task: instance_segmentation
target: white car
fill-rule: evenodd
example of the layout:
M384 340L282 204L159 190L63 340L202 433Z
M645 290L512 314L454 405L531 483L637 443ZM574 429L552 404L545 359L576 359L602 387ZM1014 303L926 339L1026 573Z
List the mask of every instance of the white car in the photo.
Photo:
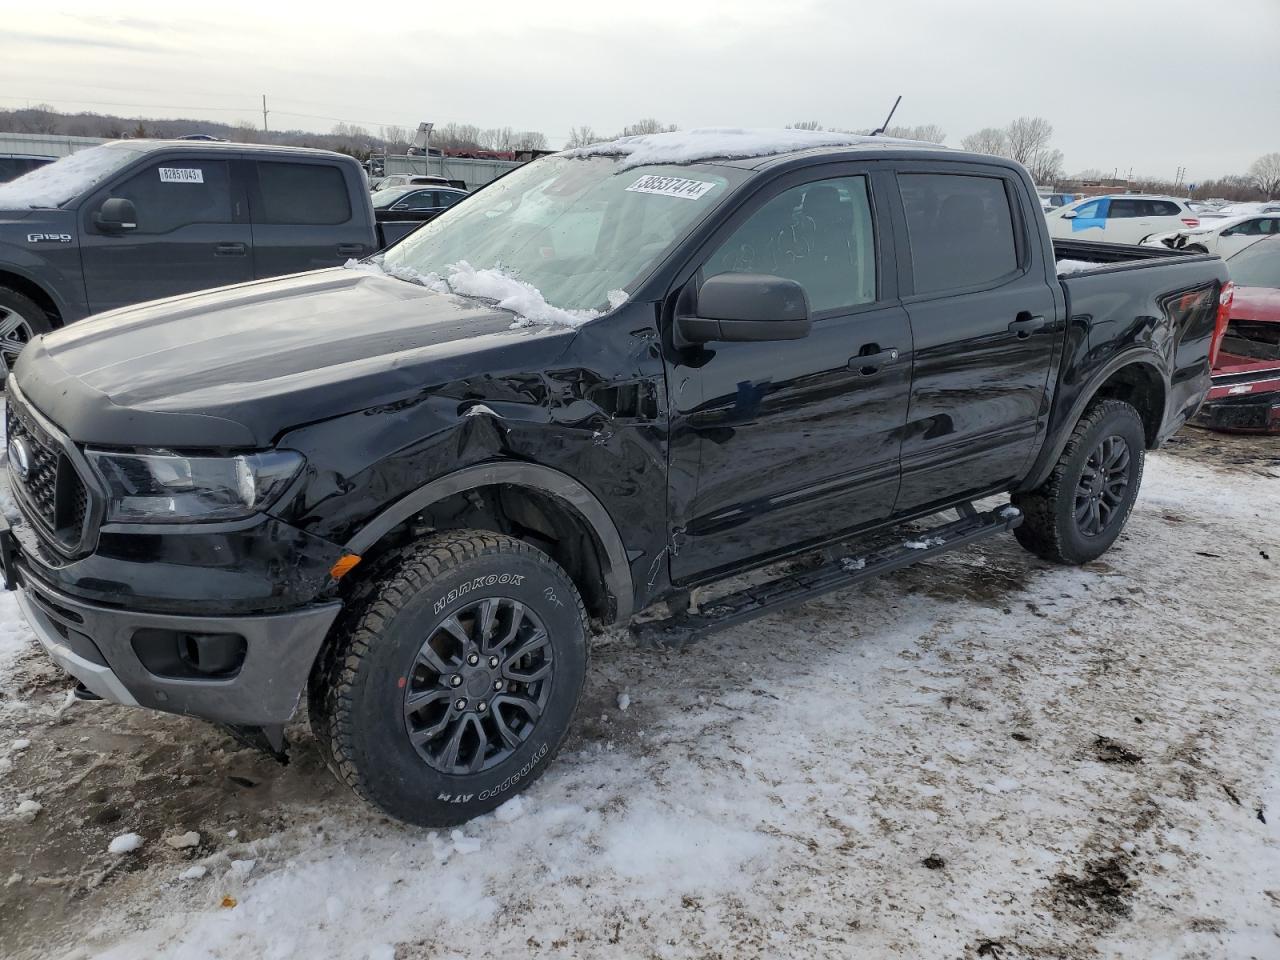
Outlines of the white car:
M1153 234L1200 226L1199 216L1189 207L1187 201L1171 197L1126 194L1088 198L1046 214L1051 235L1056 238L1088 240L1137 245Z
M1153 235L1145 241L1145 245L1161 245L1176 249L1210 253L1226 258L1264 237L1280 234L1280 208L1277 212L1238 216L1202 221L1200 226Z

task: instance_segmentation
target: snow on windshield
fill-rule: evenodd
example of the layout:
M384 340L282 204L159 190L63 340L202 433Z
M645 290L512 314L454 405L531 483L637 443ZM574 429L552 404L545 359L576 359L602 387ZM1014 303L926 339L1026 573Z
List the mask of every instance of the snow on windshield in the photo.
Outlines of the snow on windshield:
M137 155L134 151L110 146L98 146L81 151L30 172L8 183L0 185L0 209L19 209L57 206L78 195L109 175Z
M815 131L790 129L706 128L683 131L625 137L567 151L566 155L574 157L620 156L625 158L619 166L619 171L650 164L687 164L704 160L761 157L810 148L867 144L907 143L917 145L921 142L884 137L875 137L830 131Z
M554 325L576 327L601 315L597 310L565 309L549 304L537 288L504 272L499 268L477 269L464 260L448 266L445 276L435 273L422 274L410 268L384 265L379 258L367 261L347 260L346 268L375 275L386 275L421 285L440 293L448 293L494 301L499 308L511 311L517 318L512 326ZM626 299L625 291L609 291L610 307L620 306Z

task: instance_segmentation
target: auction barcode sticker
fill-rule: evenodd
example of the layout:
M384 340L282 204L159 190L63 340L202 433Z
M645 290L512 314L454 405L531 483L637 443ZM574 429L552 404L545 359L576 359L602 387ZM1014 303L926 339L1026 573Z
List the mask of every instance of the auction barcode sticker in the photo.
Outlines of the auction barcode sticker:
M203 183L203 171L198 168L177 168L159 167L159 174L161 182L182 183Z
M677 197L694 200L698 199L715 187L716 183L671 177L648 175L641 178L625 189L628 191Z

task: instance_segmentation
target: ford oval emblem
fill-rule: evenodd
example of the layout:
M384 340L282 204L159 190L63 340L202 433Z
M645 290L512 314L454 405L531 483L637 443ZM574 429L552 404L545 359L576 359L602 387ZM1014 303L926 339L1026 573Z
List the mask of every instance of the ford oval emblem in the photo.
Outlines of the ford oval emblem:
M28 477L31 466L31 457L29 447L24 438L16 438L9 441L7 448L8 458L19 478L25 481Z

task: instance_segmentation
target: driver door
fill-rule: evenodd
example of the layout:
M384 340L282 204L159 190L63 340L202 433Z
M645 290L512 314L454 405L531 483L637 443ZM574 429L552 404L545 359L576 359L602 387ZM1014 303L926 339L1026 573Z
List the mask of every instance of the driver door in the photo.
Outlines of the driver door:
M901 445L910 385L912 343L908 317L898 301L887 202L880 199L893 185L872 175L872 163L804 172L789 174L735 215L701 253L691 285L725 272L770 274L799 282L805 289L813 325L807 338L770 343L718 342L665 350L671 412L671 514L674 522L671 576L677 584L697 581L888 518L899 487Z
M242 195L232 178L229 161L220 159L167 157L136 168L84 204L81 210L81 257L89 310L96 313L136 303L254 279L251 232ZM134 203L137 227L124 231L105 230L95 223L94 215L108 198L125 198Z

